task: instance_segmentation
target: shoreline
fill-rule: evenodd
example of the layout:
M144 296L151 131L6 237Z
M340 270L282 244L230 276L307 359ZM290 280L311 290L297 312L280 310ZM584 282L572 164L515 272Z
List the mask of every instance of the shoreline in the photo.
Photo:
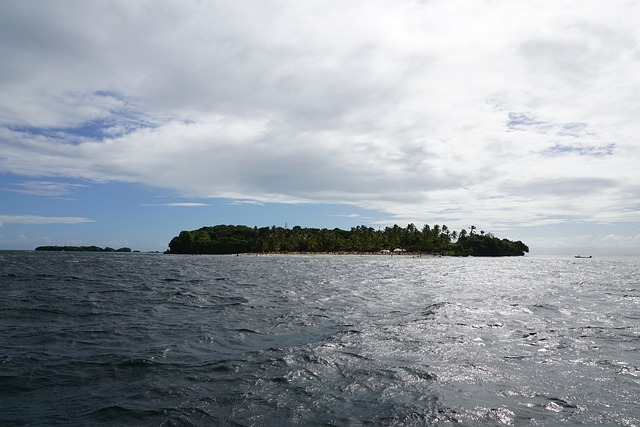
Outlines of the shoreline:
M294 251L290 252L278 252L256 253L240 253L235 256L251 256L255 257L260 256L321 256L328 257L332 256L343 257L384 257L388 258L399 257L422 258L432 258L443 257L444 255L425 253L406 253L408 252L400 253L356 252L297 252Z

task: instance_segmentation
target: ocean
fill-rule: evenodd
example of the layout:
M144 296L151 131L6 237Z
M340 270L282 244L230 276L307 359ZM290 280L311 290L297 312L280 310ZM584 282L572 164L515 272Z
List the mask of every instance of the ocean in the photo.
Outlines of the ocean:
M4 251L0 255L0 426L211 426L352 426L603 425L640 426L640 257L599 257L584 260L565 256L532 256L512 258L468 258L389 256L187 256L183 255Z

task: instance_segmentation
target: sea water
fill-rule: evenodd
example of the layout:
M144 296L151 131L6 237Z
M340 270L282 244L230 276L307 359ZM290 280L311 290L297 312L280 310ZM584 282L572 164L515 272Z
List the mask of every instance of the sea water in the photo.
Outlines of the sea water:
M249 425L564 425L640 425L640 258L634 257L579 259L568 257L467 258L392 256L185 256L155 254L52 253L0 251L0 425L138 425L142 426Z

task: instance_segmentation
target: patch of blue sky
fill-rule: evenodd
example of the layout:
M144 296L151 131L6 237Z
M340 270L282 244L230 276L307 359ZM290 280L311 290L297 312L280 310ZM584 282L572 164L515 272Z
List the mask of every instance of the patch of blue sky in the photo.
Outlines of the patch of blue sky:
M7 218L1 229L0 249L31 249L43 244L68 245L92 245L118 247L126 246L141 250L166 250L169 241L181 231L219 224L247 225L253 227L277 226L351 229L358 225L377 226L386 220L384 214L350 205L328 204L283 204L255 203L250 201L216 198L187 198L158 189L141 185L122 182L95 183L90 181L66 178L58 179L26 180L22 177L9 174L0 174L0 190L2 201L0 216ZM45 218L40 223L11 222L10 217L35 216ZM57 218L78 218L87 220L81 222L55 223ZM52 223L47 223L46 218L53 218Z
M543 154L550 156L558 155L575 154L582 156L602 157L614 155L615 149L615 143L612 143L604 145L569 145L556 143L551 147L543 151Z
M87 96L75 96L72 100L73 105L77 104L77 108L85 108L96 111L98 116L70 126L53 126L39 127L24 125L11 125L7 128L12 131L58 140L71 144L79 144L88 140L101 140L121 136L143 128L153 128L158 126L158 119L149 116L136 109L132 101L115 92L109 91L97 91Z
M125 100L125 97L115 91L103 90L98 90L94 92L94 95L104 97L112 97L121 100Z
M551 123L538 120L533 114L527 113L510 112L508 115L507 128L508 132L517 131L522 131L531 129L543 133L547 133L553 126Z
M235 224L234 220L240 220L242 224L261 227L266 226L297 226L313 228L338 228L349 229L357 225L371 225L384 219L380 213L354 206L331 204L244 204L241 208L232 200L220 199L220 204L215 208L221 219L227 219L226 223Z
M563 136L567 136L578 137L593 134L588 132L588 124L579 122L565 123L554 123L537 119L535 115L530 113L525 113L511 112L508 114L507 129L509 132L518 131L532 130L536 132L546 134L551 133Z
M156 125L133 114L119 114L121 113L104 118L96 119L82 123L78 126L70 127L48 127L10 126L8 127L11 131L49 138L76 145L88 140L102 140L108 138L121 136L135 131L139 129L156 127Z
M527 126L539 125L545 123L535 119L535 116L529 113L523 113L511 112L507 115L509 119L506 126L510 129L516 129L520 127Z
M578 137L587 134L588 127L586 123L564 123L558 131L559 135L565 136L569 136Z
M10 214L56 216L66 216L65 209L79 199L85 190L91 190L88 181L67 178L63 180L50 178L39 180L26 180L22 177L11 174L0 174L0 191L2 202L0 209L0 214Z

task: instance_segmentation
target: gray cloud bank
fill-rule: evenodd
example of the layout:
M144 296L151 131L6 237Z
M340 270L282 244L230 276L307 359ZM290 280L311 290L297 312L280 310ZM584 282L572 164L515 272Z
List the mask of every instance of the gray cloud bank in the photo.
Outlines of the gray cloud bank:
M640 102L640 5L632 1L544 1L540 2L476 1L207 1L37 1L1 2L0 7L0 93L0 171L35 178L62 177L142 183L193 197L223 197L263 203L345 203L381 211L399 220L467 225L468 219L490 225L495 229L576 221L619 222L640 221L636 167L640 158ZM44 192L64 194L68 189L49 187Z

